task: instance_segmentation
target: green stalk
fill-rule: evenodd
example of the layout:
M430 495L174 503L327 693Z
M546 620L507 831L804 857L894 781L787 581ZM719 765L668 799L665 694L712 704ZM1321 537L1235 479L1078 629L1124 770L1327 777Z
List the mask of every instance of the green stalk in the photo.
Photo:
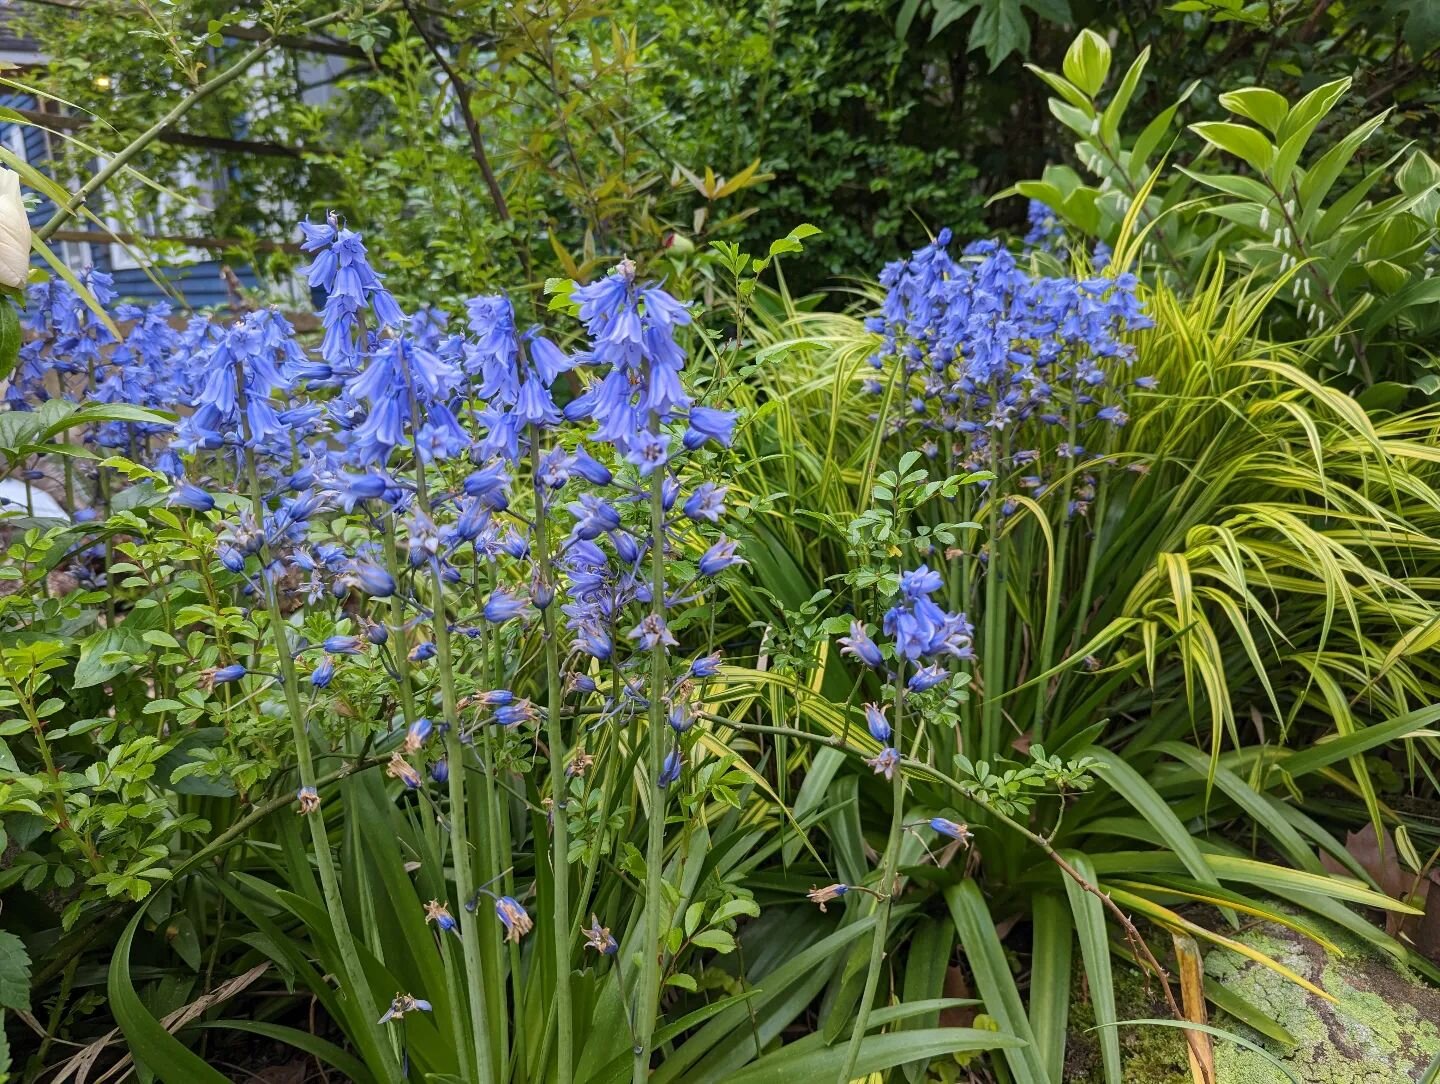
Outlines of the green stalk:
M391 597L389 605L391 628L394 641L390 646L395 659L399 693L404 721L408 727L417 717L410 674L410 664L404 640L404 603L398 592ZM384 532L386 564L391 577L398 584L400 580L400 570L396 532L393 528Z
M891 777L893 810L883 863L880 890L884 895L874 903L879 912L872 936L871 951L864 988L847 1048L845 1062L836 1084L848 1084L854 1078L855 1068L865 1033L883 965L888 928L892 912L903 825L904 797L904 781L901 766L896 764ZM903 749L903 716L905 692L904 661L899 659L895 681L895 717L892 729L892 747L898 752Z
M990 453L990 471L996 476L990 483L987 513L987 531L989 542L989 558L985 575L984 641L982 648L984 687L981 708L981 733L979 737L983 758L992 761L1000 745L1000 698L1003 693L1005 657L1005 595L1003 550L999 543L998 530L1000 525L999 474L1000 454L992 442Z
M570 943L568 829L565 797L568 792L566 769L567 754L560 716L562 700L555 612L555 576L549 544L545 496L539 474L539 427L531 426L531 453L535 495L534 525L541 586L552 596L542 612L547 684L546 734L549 752L552 807L551 858L553 888L552 917L556 977L555 1000L557 1027L557 1084L570 1084L573 1074L573 1028L570 982Z
M309 825L324 897L340 959L342 975L369 1033L368 1038L388 1075L398 1074L398 1067L375 1021L379 1018L352 939L329 838L322 816L315 814L305 817ZM269 563L268 546L262 542L260 578L294 741L299 776L303 786L316 788L317 782L294 661L290 651L285 620L273 582L263 570ZM264 499L251 440L243 366L236 364L237 405L245 441L244 465L257 527L263 532Z
M492 883L502 877L502 871L509 866L508 850L509 846L508 815L503 829L500 821L501 803L496 796L494 777L496 762L491 731L487 728L482 736L481 747L482 766L481 779L481 798L485 814L484 830L488 844L484 857L484 883ZM502 1005L505 977L499 929L492 927L480 931L482 971L489 988L501 992ZM501 1009L496 1011L490 1027L496 1043L494 1061L499 1065L505 1065L512 1047L509 1015ZM515 999L515 1047L520 1048L523 1035L519 992L517 988ZM503 893L513 896L513 887L507 880ZM512 966L518 970L518 954L512 958Z
M514 1013L497 1012L497 1024L502 1038L496 1062L518 1069L518 1083L524 1084L526 1067L523 1059L527 1050L523 991L520 984L521 966L519 945L512 941L501 942L498 924L482 940L482 954L487 967L493 968L495 989L505 991L502 950L508 954ZM486 871L487 880L500 879L506 895L516 896L512 844L515 836L510 803L502 792L507 789L504 783L498 784L500 767L490 727L483 734L482 751L483 761L482 792L488 813L487 824L492 846ZM486 663L487 688L501 683L505 670L504 644L498 631L488 637L490 650ZM510 1015L513 1015L513 1035L507 1039ZM492 575L489 582L492 589L499 579Z
M1092 597L1097 562L1100 550L1101 534L1105 518L1108 489L1103 472L1097 470L1095 477L1096 496L1092 521L1092 538L1087 557L1079 607L1076 616L1075 626L1077 638L1077 644L1084 641L1084 633Z
M645 916L640 1005L636 1017L638 1032L632 1080L636 1084L643 1084L647 1081L660 993L660 910L663 904L662 893L666 791L658 783L662 768L666 724L662 696L667 678L665 644L657 642L652 652L649 698L648 771L650 794L646 859ZM665 614L663 470L654 477L651 498L651 532L652 612L663 620Z
M1053 660L1056 637L1060 594L1064 585L1071 523L1066 496L1069 485L1059 495L1058 531L1059 536L1052 564L1050 568L1041 645L1035 673L1043 674L1050 669ZM1045 681L1037 685L1034 693L1035 705L1031 739L1038 744L1043 741L1049 696L1047 690L1049 682ZM1072 378L1067 424L1067 446L1073 450L1076 438L1076 392Z
M457 899L462 902L471 899L476 884L470 870L469 817L467 804L464 747L461 741L443 579L437 558L430 561L432 597L431 605L445 732L453 866L455 872ZM489 1037L486 995L483 984L479 934L479 906L476 912L460 923L470 1013L471 1039L475 1046L478 1080L484 1084L496 1079ZM417 506L422 515L428 515L430 505L423 460L415 447L414 456ZM412 423L421 417L412 383L409 389Z
M484 884L494 884L509 865L508 857L501 858L509 843L508 814L503 836L500 822L501 804L496 798L495 781L496 764L491 729L486 727L479 745L481 756L481 799L484 821L482 828L485 844L481 859ZM492 925L480 930L481 969L488 989L498 991L501 1004L493 1014L490 1024L495 1045L494 1062L503 1067L507 1062L510 1048L509 1015L503 1010L505 982L498 927ZM500 641L498 631L492 635L483 621L477 647L481 665L481 688L488 689L498 684ZM515 1012L517 1044L521 1031L521 1011ZM487 573L488 586L493 589L495 577ZM492 664L492 645L497 662ZM507 884L504 894L513 894ZM480 593L477 579L476 596Z
M949 609L953 612L973 612L972 554L968 552L961 555L959 573L955 581L958 586L958 595L952 590ZM959 752L970 755L975 751L977 739L976 726L977 705L972 691L960 704L961 735ZM961 508L961 517L964 522L971 522L974 514L974 484L963 486ZM970 664L970 670L973 677L974 664L973 659Z

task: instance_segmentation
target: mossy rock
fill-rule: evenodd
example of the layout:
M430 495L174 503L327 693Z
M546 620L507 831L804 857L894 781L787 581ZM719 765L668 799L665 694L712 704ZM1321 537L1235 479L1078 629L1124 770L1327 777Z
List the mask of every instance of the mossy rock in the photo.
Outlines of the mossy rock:
M1339 946L1344 956L1335 956L1297 932L1271 922L1245 929L1237 938L1315 983L1338 1000L1333 1004L1304 990L1267 967L1227 951L1210 949L1206 957L1206 972L1286 1028L1298 1042L1292 1051L1256 1034L1234 1020L1222 1017L1211 1022L1254 1040L1286 1066L1301 1084L1401 1084L1420 1081L1440 1048L1440 991L1343 931L1326 925L1321 931ZM1215 1042L1217 1084L1283 1084L1285 1078L1273 1063L1252 1051L1218 1038Z
M1421 1081L1431 1061L1440 1051L1440 991L1343 931L1308 916L1307 920L1340 947L1344 956L1329 956L1322 947L1283 926L1262 922L1236 936L1332 993L1339 1004L1324 1002L1266 967L1214 946L1206 949L1206 973L1284 1026L1298 1041L1293 1051L1265 1038L1228 1015L1211 1009L1211 1024L1255 1042L1283 1064L1300 1084L1403 1084ZM1182 1032L1177 1028L1132 1026L1120 1029L1125 1084L1192 1084ZM1104 1079L1091 1008L1078 976L1072 1002L1064 1084L1103 1084ZM1288 1078L1270 1061L1223 1038L1214 1038L1218 1084L1288 1084ZM1119 1019L1168 1018L1169 1011L1154 982L1147 983L1134 968L1117 963L1114 975Z

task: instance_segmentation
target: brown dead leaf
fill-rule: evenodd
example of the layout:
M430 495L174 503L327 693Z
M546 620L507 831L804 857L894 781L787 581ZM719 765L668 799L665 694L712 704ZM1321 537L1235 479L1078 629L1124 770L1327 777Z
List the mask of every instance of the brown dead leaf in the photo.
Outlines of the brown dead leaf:
M1378 837L1373 825L1366 825L1361 831L1348 833L1344 848L1376 882L1385 894L1423 909L1425 913L1421 917L1386 912L1386 932L1409 944L1432 961L1440 962L1440 889L1431 890L1440 884L1440 871L1430 870L1421 878L1401 863L1396 843L1388 830ZM1349 877L1351 871L1328 854L1321 854L1321 864L1327 871Z
M947 969L943 986L943 996L947 998L969 999L975 996L964 970L955 964ZM974 1006L959 1006L940 1010L939 1025L943 1027L972 1027L979 1010Z
M190 1003L166 1015L160 1022L172 1034L180 1030L214 1006L235 996L261 977L270 967L269 962L258 965ZM119 1029L114 1029L92 1042L59 1067L51 1084L65 1084L73 1077L76 1084L86 1084L96 1062L108 1046L120 1037ZM127 1053L97 1079L95 1084L122 1077L131 1064L131 1056Z

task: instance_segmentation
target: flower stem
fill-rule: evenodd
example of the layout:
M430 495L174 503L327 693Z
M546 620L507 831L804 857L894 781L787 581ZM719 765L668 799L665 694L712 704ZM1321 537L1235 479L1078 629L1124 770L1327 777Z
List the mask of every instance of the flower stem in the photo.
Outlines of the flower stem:
M904 782L902 770L897 763L891 773L892 797L892 816L884 857L879 891L884 894L877 898L875 906L880 911L872 935L871 951L864 988L849 1041L844 1066L838 1078L838 1084L846 1084L853 1079L855 1067L864 1038L884 959L889 922L891 917L904 819ZM903 750L904 703L905 699L904 662L899 659L895 681L895 717L892 729L892 747L898 751Z
M355 949L324 818L316 812L305 817L310 829L323 893L342 967L342 973L349 995L354 998L359 1016L372 1033L367 1037L389 1076L399 1071L389 1047L374 1021L378 1019L371 993ZM268 545L262 541L260 580L294 740L299 778L303 786L314 788L317 784L307 726L307 718L299 693L297 674L286 630L287 624L268 568L270 561ZM239 415L245 440L244 463L257 528L263 540L265 506L248 419L244 370L237 362L235 375Z
M989 553L985 576L985 603L983 617L985 633L982 650L983 697L981 703L981 732L979 736L980 755L992 761L1001 747L1001 725L1000 699L1005 685L1005 609L1007 602L1004 568L1004 552L1000 542L1000 466L1003 459L992 442L990 453L990 468L995 477L988 483L987 504L987 530Z
M1058 493L1058 540L1049 571L1041 646L1036 669L1036 674L1043 674L1050 669L1053 660L1057 631L1060 596L1065 584L1071 526L1067 495L1074 482L1068 482L1066 488ZM1050 682L1047 678L1038 684L1035 690L1035 705L1031 738L1036 745L1044 741ZM1067 405L1067 447L1073 450L1076 439L1077 388L1072 377L1070 389L1070 399Z
M664 755L665 721L663 695L667 679L665 645L658 640L652 651L649 701L648 766L649 805L644 910L646 922L644 935L640 1008L636 1015L638 1032L633 1071L633 1084L643 1084L649 1077L652 1043L659 1006L660 982L660 947L666 789L659 784ZM653 478L651 500L651 530L652 612L663 620L665 609L664 571L664 545L663 470L657 470Z
M540 477L539 427L531 426L531 453L535 495L534 525L541 586L550 596L542 612L547 683L546 738L549 748L552 808L551 855L553 889L552 933L555 949L555 1001L557 1028L557 1084L570 1084L573 1073L573 1028L570 983L570 950L571 938L569 908L568 816L565 807L567 754L560 715L562 699L555 614L555 576L548 534L547 498Z
M390 633L394 641L391 645L395 659L398 691L402 710L402 716L407 727L418 717L415 705L406 640L403 598L398 591L390 599ZM392 521L391 529L383 531L384 535L386 566L392 578L398 585L401 573L394 525Z
M444 586L438 557L429 560L432 594L430 601L445 730L453 866L455 874L457 899L463 901L472 898L475 882L470 870L469 813L467 803L464 746L461 741ZM477 1079L484 1084L496 1079L487 1024L486 994L482 980L478 913L460 924L471 1024L471 1035L475 1048ZM429 516L430 505L424 463L417 446L414 450L417 509L422 516ZM419 411L412 383L410 390L412 421L418 425Z

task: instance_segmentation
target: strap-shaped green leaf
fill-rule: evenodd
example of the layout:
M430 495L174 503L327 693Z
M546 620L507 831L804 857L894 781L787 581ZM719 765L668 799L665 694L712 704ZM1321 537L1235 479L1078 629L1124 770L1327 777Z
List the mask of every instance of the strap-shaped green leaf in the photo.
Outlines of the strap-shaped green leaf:
M136 911L117 944L109 973L108 991L112 1012L126 1039L132 1057L166 1084L227 1084L225 1078L168 1032L143 1004L135 990L130 977L129 954L134 937L144 913L143 909Z

